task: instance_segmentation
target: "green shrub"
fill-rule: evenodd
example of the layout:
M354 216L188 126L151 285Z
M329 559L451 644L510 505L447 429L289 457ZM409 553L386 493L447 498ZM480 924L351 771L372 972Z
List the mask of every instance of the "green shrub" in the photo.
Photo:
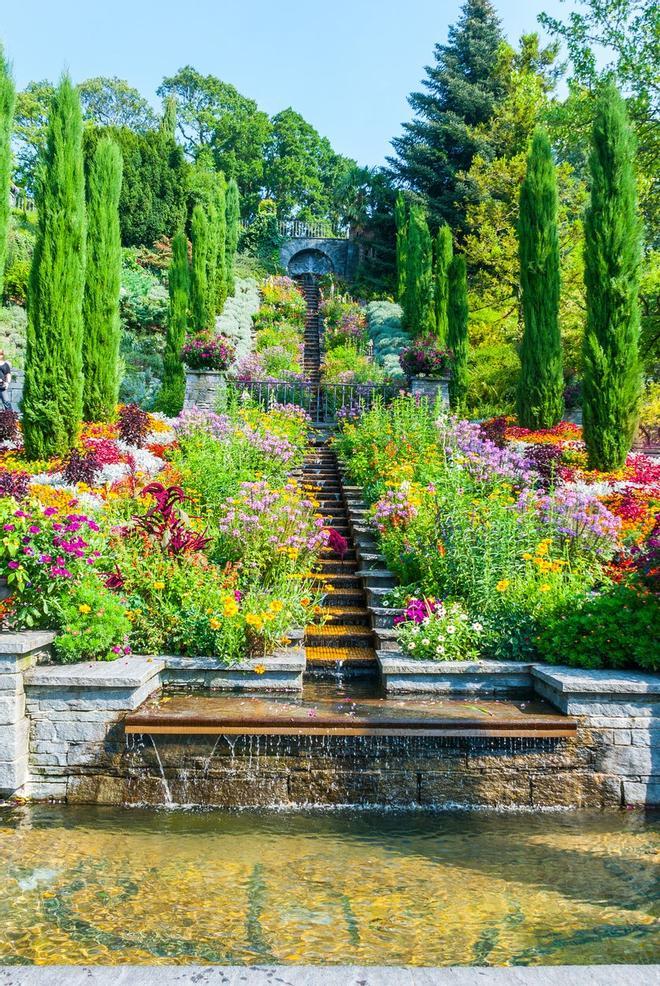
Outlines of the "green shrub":
M156 333L139 335L132 332L123 331L120 345L120 372L121 380L119 398L122 403L135 403L148 410L153 409L157 394L160 388L163 374L163 359L164 337Z
M167 289L160 279L139 266L130 252L124 251L121 279L120 312L123 328L127 331L165 331L168 317L168 294Z
M74 663L79 661L114 660L124 651L126 640L132 627L126 615L126 606L124 602L104 586L97 577L90 577L74 587L72 591L59 598L57 605L57 618L59 629L53 647L56 661L60 663Z
M4 350L7 358L11 365L16 368L22 368L24 364L25 348L26 344L27 314L24 308L18 305L12 305L0 309L0 344Z
M385 373L383 369L363 354L353 345L349 343L336 346L325 354L322 370L324 382L331 383L380 384L385 381Z
M514 412L517 394L517 381L520 370L520 364L515 348L503 343L471 349L468 358L468 383L467 406L471 414L478 417L484 417L494 412L508 414Z
M609 586L596 595L591 596L558 611L555 617L537 637L536 643L541 656L548 662L588 668L624 668L637 666L649 671L660 671L660 598L636 580Z

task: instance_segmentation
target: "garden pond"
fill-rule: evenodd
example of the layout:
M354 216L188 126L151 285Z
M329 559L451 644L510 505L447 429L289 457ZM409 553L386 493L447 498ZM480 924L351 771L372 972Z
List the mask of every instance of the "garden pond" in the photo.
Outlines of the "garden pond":
M0 964L254 964L522 965L653 962L660 947L657 900L658 817L633 811L625 814L365 811L234 812L154 811L44 805L0 807Z

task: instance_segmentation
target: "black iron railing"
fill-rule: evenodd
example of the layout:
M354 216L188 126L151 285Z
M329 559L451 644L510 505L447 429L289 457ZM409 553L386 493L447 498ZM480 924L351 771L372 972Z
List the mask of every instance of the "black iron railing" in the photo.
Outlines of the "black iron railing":
M331 384L302 381L258 381L234 382L232 386L240 399L244 394L264 408L277 404L291 404L302 408L308 412L314 423L332 423L338 416L364 412L378 402L387 404L396 396L399 388L389 385Z

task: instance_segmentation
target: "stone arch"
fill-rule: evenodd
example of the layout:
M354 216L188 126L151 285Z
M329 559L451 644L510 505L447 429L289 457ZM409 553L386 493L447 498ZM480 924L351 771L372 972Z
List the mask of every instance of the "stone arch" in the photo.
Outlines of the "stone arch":
M304 248L293 254L288 261L287 267L287 271L290 276L294 277L302 275L306 273L317 274L322 274L335 273L335 268L332 260L326 252L317 248Z

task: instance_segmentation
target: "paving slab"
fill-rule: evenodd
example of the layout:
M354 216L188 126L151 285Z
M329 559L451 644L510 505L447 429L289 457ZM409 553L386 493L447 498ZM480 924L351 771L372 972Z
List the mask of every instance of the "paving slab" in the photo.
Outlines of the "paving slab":
M0 986L188 986L314 986L657 986L660 982L660 966L574 966L483 968L476 967L432 968L392 967L295 967L291 966L223 967L196 966L176 967L116 966L112 967L72 966L33 967L27 968L0 966Z

